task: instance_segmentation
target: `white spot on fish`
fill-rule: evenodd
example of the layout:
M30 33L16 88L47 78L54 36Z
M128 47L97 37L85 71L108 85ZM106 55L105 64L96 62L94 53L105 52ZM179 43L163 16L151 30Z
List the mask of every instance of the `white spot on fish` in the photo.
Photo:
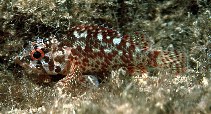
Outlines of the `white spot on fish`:
M58 51L54 53L56 57L57 56L62 56L63 54L63 52L62 51Z
M47 63L43 60L41 60L42 65L46 72L47 72L51 71L49 69L49 64Z
M85 48L85 46L81 46L82 50L86 49Z
M107 53L111 53L113 51L110 49L105 49L103 50Z
M44 48L46 46L43 38L40 37L36 37L36 41L34 42L30 42L30 44L32 47L31 46L32 50L34 47L34 45L35 43L38 48Z
M76 38L86 38L87 36L87 31L85 31L82 33L78 33L78 31L74 31L73 34Z
M45 43L50 44L50 42L48 41Z
M87 36L87 31L83 31L85 32L81 33L80 37L82 37L86 38Z
M93 49L94 52L100 52L100 49Z
M80 30L80 27L76 27L77 30Z
M110 39L110 36L106 36L107 39Z
M101 33L103 31L99 29L98 32L99 33Z
M139 47L135 46L135 52L138 53L141 51Z
M102 41L103 38L102 33L98 33L97 38L99 41Z
M118 53L121 57L123 53L123 52L119 50Z
M39 37L37 37L37 43L43 43L43 39L42 39Z
M36 59L35 61L30 61L30 65L29 63L30 68L36 68L37 63Z
M54 65L54 69L57 69L55 67L58 66L61 68L62 68L62 64L58 62L54 61Z
M113 40L113 44L118 45L119 45L122 39L120 38L114 38Z
M126 42L126 47L129 47L131 44L128 42Z
M91 31L94 33L97 31L95 29Z
M103 42L102 41L101 46L105 46L106 48L107 44L108 43Z
M51 36L51 41L50 42L54 44L58 44L60 42L54 37L56 36Z
M81 30L82 31L86 30L85 29L84 26Z
M76 31L74 31L73 34L76 38L80 38L79 33Z

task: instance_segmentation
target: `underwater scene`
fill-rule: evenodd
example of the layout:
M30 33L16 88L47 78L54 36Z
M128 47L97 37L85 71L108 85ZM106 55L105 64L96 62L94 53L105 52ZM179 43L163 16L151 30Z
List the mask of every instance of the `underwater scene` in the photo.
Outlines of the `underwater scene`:
M211 114L211 108L211 0L0 0L0 114L14 114L33 113L40 114L44 113L59 114L158 114Z

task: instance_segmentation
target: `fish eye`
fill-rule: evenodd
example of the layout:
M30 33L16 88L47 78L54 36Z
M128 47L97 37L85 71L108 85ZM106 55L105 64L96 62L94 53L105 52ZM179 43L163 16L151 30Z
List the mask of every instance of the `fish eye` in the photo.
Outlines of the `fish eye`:
M31 55L31 59L34 60L40 60L44 57L44 53L41 49L37 48L33 50L32 50L30 54Z
M37 51L33 53L33 57L37 59L41 57L41 53L38 51Z

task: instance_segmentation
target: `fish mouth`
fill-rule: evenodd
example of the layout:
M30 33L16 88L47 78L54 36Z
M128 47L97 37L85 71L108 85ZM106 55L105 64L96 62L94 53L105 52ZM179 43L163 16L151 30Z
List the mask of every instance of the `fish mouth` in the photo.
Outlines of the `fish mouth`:
M27 66L26 63L22 62L22 60L20 56L16 56L14 59L14 62L22 67L26 67Z
M46 75L47 74L45 70L42 68L38 68L30 66L30 64L24 61L23 57L17 56L14 58L14 62L19 65L25 69L32 71L34 73L36 73L40 75Z

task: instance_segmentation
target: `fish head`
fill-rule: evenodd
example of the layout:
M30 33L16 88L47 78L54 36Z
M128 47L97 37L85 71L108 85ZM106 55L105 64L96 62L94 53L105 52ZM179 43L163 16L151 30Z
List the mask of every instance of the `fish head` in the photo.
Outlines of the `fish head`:
M67 62L68 64L67 56L65 56L65 50L63 46L61 47L60 43L56 37L51 37L47 38L37 36L33 38L32 41L29 41L26 46L25 45L23 49L19 54L19 55L15 57L15 62L21 66L29 71L30 71L39 75L50 75L65 74L63 73L67 70L65 68Z

